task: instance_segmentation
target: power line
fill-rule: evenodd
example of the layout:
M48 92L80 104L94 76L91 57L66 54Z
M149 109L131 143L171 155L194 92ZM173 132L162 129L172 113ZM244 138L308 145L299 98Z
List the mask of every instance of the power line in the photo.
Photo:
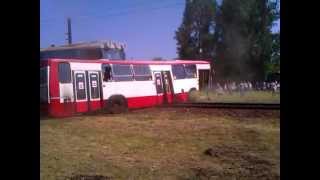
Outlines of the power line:
M132 8L126 9L121 9L124 10L134 10L132 11L123 11L119 13L119 11L117 12L115 12L115 14L111 14L113 13L112 11L110 15L109 13L109 15L113 16L116 15L116 16L120 14L120 15L125 14L132 12L141 12L143 10L155 10L160 8L160 9L164 8L169 7L172 5L182 5L185 3L174 3L172 4L165 4L165 6L163 7L158 7L149 8L149 6L134 6L134 8L130 7ZM80 18L85 17L90 17L88 16L79 16ZM140 8L139 10L139 7L145 7L145 9L141 8L143 9ZM145 5L147 5L146 3ZM149 3L148 5L150 5ZM152 7L152 5L150 6ZM108 15L108 14L105 14L107 15ZM103 14L102 16L104 16Z
M139 13L143 13L160 10L162 9L166 9L178 7L179 6L164 6L166 7L161 7L157 8L147 9L149 10L148 12L140 9L140 10L133 11L129 12L123 12L115 14L111 14L103 16L93 17L99 19L99 18L112 17L116 17L130 15ZM89 16L88 16L85 18L94 18ZM185 5L183 4L174 4L177 5ZM83 21L79 22L82 23L86 23ZM84 18L83 16L82 18ZM78 21L77 23L79 23Z
M152 3L148 2L147 4L144 0L143 2L145 3L139 3L131 4L132 5L136 5L134 6L130 6L129 4L129 8L127 5L127 9L126 8L122 8L122 10L129 10L132 9L139 7L145 7L140 5L148 5L149 7L150 3L152 6ZM54 18L47 18L45 19L40 19L40 21L50 21L50 19L56 19ZM106 11L106 12L112 10L118 10L115 8L111 8L103 10ZM158 3L157 3L153 4L153 5L157 4L158 6ZM160 2L164 2L163 0ZM154 1L157 2L159 1ZM82 16L77 16L80 17ZM172 2L171 0L170 2Z
M176 3L174 4L169 4L166 6L153 8L143 9L136 9L133 11L124 11L119 13L113 14L107 14L99 16L94 17L90 16L86 15L88 16L78 16L77 19L90 18L96 18L113 17L126 15L130 15L131 13L144 12L142 13L149 12L157 10L170 8L177 7L178 7L180 5L184 5L184 3ZM49 22L51 21L43 21L39 23L49 24L48 23L50 24L54 22L53 21ZM178 6L174 6L177 5L178 5ZM57 18L56 20L58 20Z
M180 5L184 5L184 3L176 3L174 4L168 4L165 6L161 7L157 7L145 9L144 8L140 9L135 8L134 11L124 11L119 13L113 14L106 14L101 16L95 17L85 16L81 16L80 20L81 19L82 19L80 23L85 23L89 21L85 20L83 22L83 18L105 18L107 16L108 18L113 17L119 16L130 15L134 13L147 13L158 10L163 9L171 8L176 7L178 7ZM48 22L39 22L41 23L45 23L50 24L54 22L50 21L46 21ZM71 33L69 37L68 35L68 40L71 41ZM70 27L70 34L71 32L71 25ZM75 22L74 20L73 18L73 22ZM70 41L69 43L71 43ZM68 22L69 24L69 21Z

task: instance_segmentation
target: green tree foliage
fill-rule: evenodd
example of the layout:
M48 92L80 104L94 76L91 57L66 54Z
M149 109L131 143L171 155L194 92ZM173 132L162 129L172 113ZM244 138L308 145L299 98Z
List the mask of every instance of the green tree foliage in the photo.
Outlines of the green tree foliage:
M218 25L220 28L222 41L218 43L219 49L218 47L216 62L218 75L222 78L258 80L264 79L266 71L265 66L270 61L272 52L272 35L271 28L275 20L279 18L278 2L265 0L223 0L220 11Z
M276 73L280 72L280 33L277 33L272 35L272 51L270 61L266 63L266 72L267 74Z
M186 5L183 18L183 22L176 32L177 48L179 55L181 59L213 59L213 63L217 77L221 79L233 79L260 80L264 79L267 72L272 66L276 66L274 62L276 57L273 52L276 48L274 44L274 38L271 32L272 23L279 18L279 2L267 0L223 0L221 6L217 7L215 0L186 0ZM199 52L201 47L202 53Z
M214 48L214 39L215 19L214 21L216 6L216 0L186 0L186 5L183 18L183 22L176 32L177 48L180 59L211 59Z

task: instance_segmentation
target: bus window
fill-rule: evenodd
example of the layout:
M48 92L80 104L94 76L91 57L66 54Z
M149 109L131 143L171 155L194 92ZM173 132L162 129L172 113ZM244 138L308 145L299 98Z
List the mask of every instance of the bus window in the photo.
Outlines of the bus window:
M112 76L111 70L111 66L108 64L102 64L102 70L103 74L102 72L103 76L103 81L107 82L111 80Z
M152 80L152 77L150 69L148 65L133 65L134 77L135 80L138 81L145 81Z
M113 64L112 67L113 75L113 79L116 81L131 81L133 80L133 76L132 72L131 67L130 65L122 64Z
M174 80L175 79L182 79L186 78L186 73L183 65L182 64L178 64L176 65L172 65L172 71Z
M186 64L185 66L186 78L196 78L197 76L196 69L196 65L194 64Z
M58 69L59 77L59 82L62 83L71 83L71 75L70 64L68 63L59 63Z

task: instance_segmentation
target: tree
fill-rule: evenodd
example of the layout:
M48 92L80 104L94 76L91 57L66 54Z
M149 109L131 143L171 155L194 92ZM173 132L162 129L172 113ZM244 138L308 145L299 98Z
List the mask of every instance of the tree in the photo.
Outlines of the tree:
M272 35L272 51L270 61L266 63L266 73L269 74L276 73L280 72L280 32Z
M186 0L186 4L183 17L183 21L181 25L176 32L175 38L177 41L177 49L180 59L211 59L213 54L214 44L214 37L216 5L216 0Z
M183 18L183 22L176 32L177 48L180 59L213 59L213 67L216 73L216 79L251 80L263 80L271 65L277 67L277 64L269 63L276 57L273 53L274 49L273 41L274 37L270 31L274 21L278 19L280 13L278 0L223 0L221 6L217 6L216 0L186 0L186 5Z
M279 14L278 1L260 0L223 0L222 4L218 11L217 18L216 35L218 40L216 46L217 46L215 60L216 58L216 71L220 78L242 79L255 80L260 80L264 79L266 71L265 69L266 63L270 61L272 50L272 37L271 28L274 21L279 18Z

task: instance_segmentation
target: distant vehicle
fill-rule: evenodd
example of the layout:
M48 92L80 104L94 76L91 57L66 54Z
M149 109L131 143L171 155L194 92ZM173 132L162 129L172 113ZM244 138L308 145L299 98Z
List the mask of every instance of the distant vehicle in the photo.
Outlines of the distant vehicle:
M205 61L186 61L182 60L160 61L138 61L134 60L126 61L105 59L91 60L52 58L40 60L40 111L54 117L61 117L70 116L74 114L95 111L101 109L105 109L111 112L116 113L124 111L128 108L136 108L149 107L164 104L170 104L176 102L184 102L188 100L188 94L190 91L202 89L208 85L210 70L210 63Z
M80 43L74 44L40 49L40 59L42 60L51 58L72 59L94 60L101 59L120 60L124 60L126 59L125 50L124 52L125 46L125 44L108 41L94 41L96 42L92 42Z

